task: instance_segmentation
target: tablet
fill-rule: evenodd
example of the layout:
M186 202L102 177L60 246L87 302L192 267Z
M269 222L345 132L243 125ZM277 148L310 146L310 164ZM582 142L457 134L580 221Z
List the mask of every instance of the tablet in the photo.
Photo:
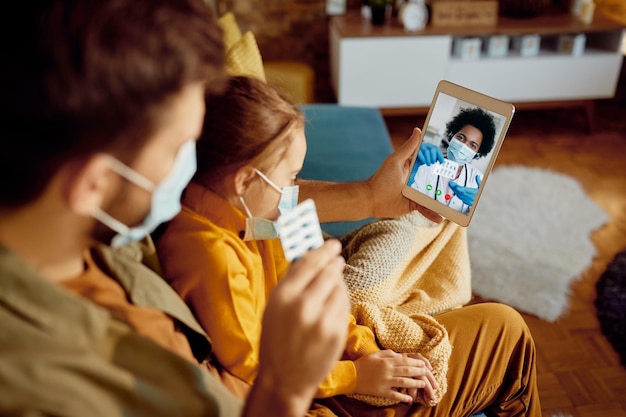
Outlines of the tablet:
M413 158L409 175L402 190L403 195L421 205L462 226L468 226L472 217L504 139L514 113L513 105L453 83L443 80L438 85L422 131L420 146Z

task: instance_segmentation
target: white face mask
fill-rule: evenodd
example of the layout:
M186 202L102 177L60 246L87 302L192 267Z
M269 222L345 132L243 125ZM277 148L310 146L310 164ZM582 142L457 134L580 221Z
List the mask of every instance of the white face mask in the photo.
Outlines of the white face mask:
M240 195L240 200L247 214L245 231L243 241L262 240L267 240L275 238L278 236L275 226L276 222L266 219L252 216L251 212L244 200ZM256 173L273 188L281 194L278 208L281 215L286 213L296 207L298 202L299 187L295 185L281 188L271 181L267 176L257 169L254 169Z
M475 156L477 153L466 146L459 140L453 137L450 142L448 149L448 158L462 165L470 162Z
M142 239L155 230L162 223L170 220L181 211L180 199L183 191L193 176L196 170L196 148L195 141L191 140L181 146L171 171L166 178L157 185L118 160L111 156L111 169L129 181L141 188L152 193L150 212L146 216L141 224L131 227L124 224L99 208L92 213L93 217L116 232L118 233L111 241L111 247L119 247Z

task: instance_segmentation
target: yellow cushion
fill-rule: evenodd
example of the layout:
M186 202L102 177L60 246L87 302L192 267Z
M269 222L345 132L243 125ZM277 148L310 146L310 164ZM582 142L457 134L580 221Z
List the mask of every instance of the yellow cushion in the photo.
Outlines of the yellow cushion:
M264 64L256 39L252 33L248 31L243 36L233 12L227 12L218 19L218 23L223 33L223 40L226 52L226 71L231 75L243 75L255 77L267 82L283 91L287 95L297 104L312 103L314 94L314 73L311 67L303 63L287 61L277 61Z
M236 42L227 50L226 59L226 71L231 75L241 75L254 77L266 81L263 65L262 57L255 38L252 32L248 31Z
M272 85L280 90L290 98L295 104L304 104L313 102L314 94L314 71L310 66L304 63L292 61L269 61L264 63L264 70L268 84Z
M229 12L221 16L218 20L218 24L223 32L223 40L226 50L229 50L235 43L241 39L242 34L234 16L233 12Z

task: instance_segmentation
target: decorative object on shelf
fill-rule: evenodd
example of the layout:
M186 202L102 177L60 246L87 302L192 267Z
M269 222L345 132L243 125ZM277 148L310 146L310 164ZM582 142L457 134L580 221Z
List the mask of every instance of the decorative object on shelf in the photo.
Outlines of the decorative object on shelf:
M454 39L453 50L454 56L461 59L467 60L480 58L480 55L482 42L481 38L475 37L457 37Z
M487 56L492 57L505 57L508 55L509 45L509 36L505 35L492 35L487 38L486 47Z
M608 18L612 20L617 22L623 26L626 26L626 2L623 0L601 0L597 1L594 8L598 10L598 15L604 18Z
M585 49L586 37L587 36L583 33L575 35L565 34L559 35L557 44L557 48L558 52L575 56L579 56L583 55Z
M581 5L580 12L578 16L580 21L588 26L592 21L594 16L595 10L595 3L591 0L584 0Z
M579 16L581 12L582 4L587 0L571 0L570 5L571 5L570 10L571 14L575 16Z
M552 2L551 0L500 0L500 13L506 16L523 18L534 17L543 13L549 8Z
M345 14L346 10L346 0L326 0L326 14L329 15L340 15Z
M540 49L541 37L536 34L525 35L517 36L513 38L513 42L512 49L518 52L522 56L535 56L539 54Z
M362 18L369 20L371 20L371 7L369 3L369 0L362 0L361 7L361 14Z
M483 1L479 0L465 1L451 1L433 0L431 6L431 24L434 26L456 27L479 26L493 26L497 24L498 14L498 1Z
M371 21L373 25L379 26L384 25L387 20L388 15L390 14L393 3L393 0L368 0L371 11Z
M398 13L398 17L405 30L410 31L419 31L424 29L428 21L429 14L426 6L424 0L409 0L400 6Z

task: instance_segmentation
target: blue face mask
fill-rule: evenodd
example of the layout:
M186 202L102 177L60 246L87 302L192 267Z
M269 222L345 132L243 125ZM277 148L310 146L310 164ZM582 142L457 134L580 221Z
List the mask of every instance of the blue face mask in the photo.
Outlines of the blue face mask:
M476 153L472 150L466 146L459 140L453 137L450 142L448 149L448 159L456 162L462 165L468 163L475 157Z
M171 171L166 178L157 185L118 160L111 157L111 169L132 183L152 193L150 212L146 216L141 224L133 227L129 227L98 208L92 215L99 221L118 233L111 241L111 247L119 247L135 241L139 241L155 230L162 223L170 220L182 210L180 200L183 191L196 171L196 148L195 141L191 140L181 146Z
M299 186L295 185L280 188L264 174L256 168L255 172L269 185L282 195L281 196L278 207L280 213L284 214L289 211L296 207L298 204Z
M278 236L276 228L276 222L259 217L253 217L243 197L239 196L240 200L246 212L247 216L245 223L245 230L243 239L244 241L265 240L276 238Z
M240 200L247 214L245 231L243 241L260 240L267 240L275 238L278 236L275 226L276 222L266 219L252 216L252 215L244 199L240 195ZM296 185L280 188L264 174L256 168L255 173L260 176L265 181L273 188L281 194L280 200L278 205L278 209L281 215L286 213L296 207L298 203L299 186Z

